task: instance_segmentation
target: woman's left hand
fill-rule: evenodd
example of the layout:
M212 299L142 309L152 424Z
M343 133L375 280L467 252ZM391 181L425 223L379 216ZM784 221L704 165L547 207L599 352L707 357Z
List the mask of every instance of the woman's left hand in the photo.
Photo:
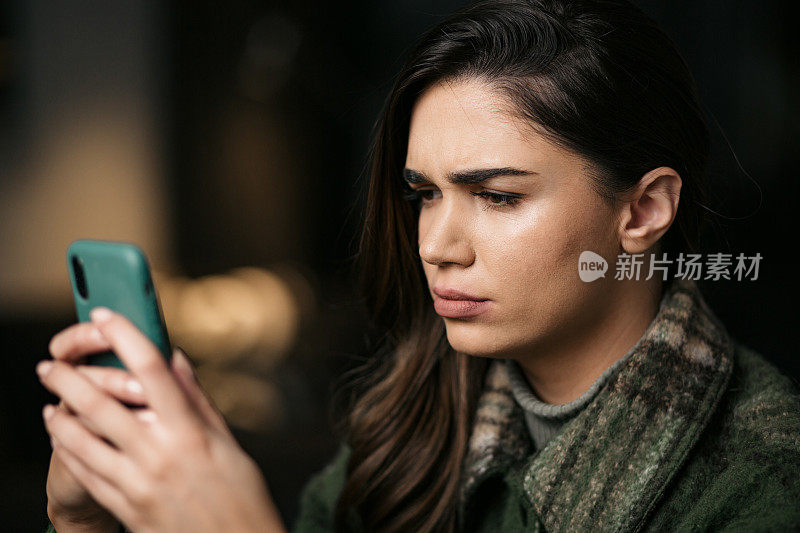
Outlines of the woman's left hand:
M54 451L95 500L117 517L127 528L139 532L286 531L257 465L241 448L195 379L189 362L178 349L173 353L172 370L156 346L123 315L96 309L92 311L92 324L143 388L147 414L137 413L103 391L71 363L97 349L98 336L86 335L87 323L74 325L57 334L51 341L50 350L55 360L39 362L37 371L44 386L61 398L69 409L46 410L45 427L55 443Z

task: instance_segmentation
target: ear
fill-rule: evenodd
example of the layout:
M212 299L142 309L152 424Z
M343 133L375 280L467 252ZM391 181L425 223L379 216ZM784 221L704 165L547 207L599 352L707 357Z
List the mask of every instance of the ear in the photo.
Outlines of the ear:
M670 167L660 167L646 173L632 190L623 195L623 199L618 208L618 234L622 248L629 254L642 253L651 248L669 228L675 218L679 202L682 181L678 173Z

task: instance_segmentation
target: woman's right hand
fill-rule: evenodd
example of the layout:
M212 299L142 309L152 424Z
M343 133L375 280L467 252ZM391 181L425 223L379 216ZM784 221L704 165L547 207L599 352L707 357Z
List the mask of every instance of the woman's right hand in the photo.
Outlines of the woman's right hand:
M53 447L46 485L48 517L58 533L81 532L104 533L108 532L119 533L121 525L119 521L91 497L87 491L70 472L57 453L58 443L53 443ZM101 336L94 333L95 327L91 322L73 324L54 336L50 344L50 351L55 359L73 364L76 368L110 396L129 404L143 406L144 396L140 383L127 371L119 368L82 365L75 354L66 352L59 347L67 344L67 337L82 339L82 344L93 351L104 351L111 348ZM151 410L144 408L137 408L137 416L145 421L154 414ZM58 404L57 409L63 409L74 414L63 401Z

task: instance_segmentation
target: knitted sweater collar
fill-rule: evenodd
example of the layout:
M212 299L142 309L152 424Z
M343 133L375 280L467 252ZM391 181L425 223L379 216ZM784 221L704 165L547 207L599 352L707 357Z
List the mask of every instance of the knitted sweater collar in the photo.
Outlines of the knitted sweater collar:
M733 368L733 342L723 325L708 307L693 280L674 279L666 288L656 316L620 366L586 407L574 418L540 451L535 453L524 422L524 412L512 395L507 367L502 360L494 360L487 371L484 388L478 402L475 420L465 460L459 515L462 519L470 498L482 482L513 467L522 467L522 488L524 496L546 530L591 530L638 531L670 480L681 465L707 423L727 385Z

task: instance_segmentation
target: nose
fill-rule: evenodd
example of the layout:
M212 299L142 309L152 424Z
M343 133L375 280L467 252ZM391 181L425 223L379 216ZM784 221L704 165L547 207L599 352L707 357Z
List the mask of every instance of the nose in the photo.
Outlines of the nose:
M419 253L422 260L427 263L440 266L448 263L470 266L475 260L474 250L469 237L469 217L459 209L455 202L447 202L442 198L437 205L427 207L425 213L420 217L419 234Z

